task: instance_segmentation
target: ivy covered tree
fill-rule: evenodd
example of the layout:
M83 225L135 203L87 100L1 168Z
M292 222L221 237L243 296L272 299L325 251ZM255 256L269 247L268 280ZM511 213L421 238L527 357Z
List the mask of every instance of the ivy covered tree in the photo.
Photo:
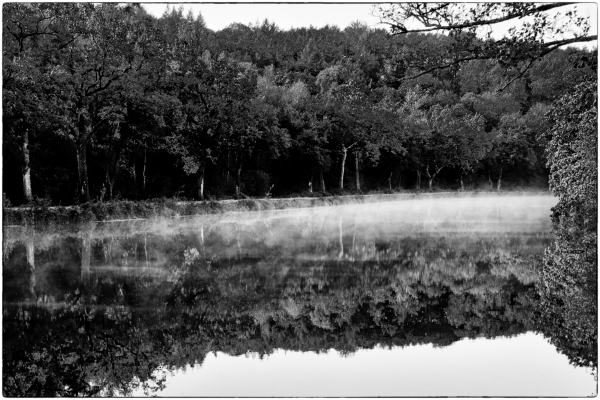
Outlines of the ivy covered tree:
M597 366L597 287L598 277L597 254L598 150L597 81L590 80L575 87L556 102L550 114L551 125L547 150L551 189L559 198L558 204L553 208L552 221L557 240L546 252L541 278L543 283L540 293L544 307L541 326L547 331L559 349L566 353L575 365Z

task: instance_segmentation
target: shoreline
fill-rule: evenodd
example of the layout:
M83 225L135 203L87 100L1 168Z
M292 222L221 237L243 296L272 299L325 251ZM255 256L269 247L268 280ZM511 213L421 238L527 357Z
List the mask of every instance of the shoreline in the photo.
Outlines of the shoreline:
M81 205L65 206L41 206L13 207L3 209L2 222L3 227L56 225L90 222L128 221L161 217L166 218L218 214L230 212L245 212L307 208L337 206L341 205L379 203L403 200L445 198L455 198L505 196L552 195L552 192L540 190L530 191L459 191L386 193L311 197L273 198L258 198L215 200L183 201L175 199L162 199L135 201L131 200L122 200L106 202L86 203Z

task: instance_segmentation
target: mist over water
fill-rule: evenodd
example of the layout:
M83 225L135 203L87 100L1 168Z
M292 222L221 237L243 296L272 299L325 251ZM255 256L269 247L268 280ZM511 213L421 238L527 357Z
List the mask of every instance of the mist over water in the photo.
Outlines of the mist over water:
M493 338L507 338L496 349L491 345L488 372L506 370L521 361L502 357L508 350L522 346L524 336L536 333L536 283L543 252L552 242L549 216L556 199L549 195L419 199L371 204L149 220L97 223L39 232L18 228L4 228L4 288L3 295L5 336L4 378L6 391L19 392L17 382L36 382L42 388L49 380L32 373L44 363L53 363L52 380L64 382L68 378L79 394L159 394L166 383L165 395L212 396L232 394L192 382L249 382L250 371L243 368L243 355L256 355L268 371L271 354L285 371L294 364L295 354L320 354L316 357L301 357L307 371L321 371L331 354L342 354L341 361L367 350L380 360L382 371L401 367L398 349L412 348L415 362L443 365L444 354L461 342L463 350L454 367L467 373L474 354ZM583 369L575 369L538 333L538 359L552 360L533 367L547 379L507 382L515 391L499 391L497 385L480 385L477 394L458 378L449 386L439 385L437 395L565 395L574 381L557 388L557 376L568 373L591 394L595 377ZM242 396L351 395L341 390L337 376L312 376L306 384L315 390L304 392L271 391L267 389L234 393ZM431 391L400 387L380 378L380 386L364 385L366 395L432 395ZM288 373L264 376L266 386L297 377L291 368ZM369 373L359 364L340 361L338 368L350 368L345 377ZM239 371L237 377L223 373L227 361L227 371ZM195 365L193 372L182 374L186 367Z

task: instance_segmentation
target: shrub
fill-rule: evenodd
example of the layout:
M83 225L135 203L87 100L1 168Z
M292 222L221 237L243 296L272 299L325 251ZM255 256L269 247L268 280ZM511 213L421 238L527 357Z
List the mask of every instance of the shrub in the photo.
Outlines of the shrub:
M263 171L259 170L257 171L248 171L245 175L243 179L243 192L251 196L262 197L266 196L269 191L270 187L270 179L268 174Z

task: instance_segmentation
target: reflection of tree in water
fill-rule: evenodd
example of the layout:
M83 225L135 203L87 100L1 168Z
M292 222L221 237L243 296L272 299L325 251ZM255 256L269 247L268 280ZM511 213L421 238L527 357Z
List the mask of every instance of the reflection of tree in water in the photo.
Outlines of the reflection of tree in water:
M189 238L179 237L167 253L168 274L156 275L146 265L146 249L137 252L144 262L135 273L103 273L91 255L95 248L83 238L79 246L61 247L64 261L44 264L45 252L36 253L37 272L46 278L36 280L36 290L50 294L51 302L32 304L25 294L14 293L4 313L4 394L32 396L128 394L144 383L148 392L162 387L164 376L158 368L171 369L202 362L209 352L216 351L237 355L253 352L264 355L279 349L322 352L333 348L347 355L358 349L431 343L443 347L465 337L492 337L518 334L531 329L534 304L532 286L537 274L533 266L537 256L527 251L547 241L543 236L528 244L510 237L453 240L439 237L401 238L386 244L342 236L342 240L353 240L353 246L343 246L349 255L338 260L339 236L320 248L324 254L333 254L316 261L290 257L287 250L266 252L262 259L240 250L236 240L232 241L233 253L224 248L223 256L205 256L201 245L210 237L203 237L193 248ZM56 271L66 274L71 269L77 285L62 285L63 278L47 279ZM3 268L11 276L11 269L25 268L22 263ZM13 259L27 249L17 246ZM135 247L129 238L124 238L124 246ZM105 263L115 262L107 257Z

